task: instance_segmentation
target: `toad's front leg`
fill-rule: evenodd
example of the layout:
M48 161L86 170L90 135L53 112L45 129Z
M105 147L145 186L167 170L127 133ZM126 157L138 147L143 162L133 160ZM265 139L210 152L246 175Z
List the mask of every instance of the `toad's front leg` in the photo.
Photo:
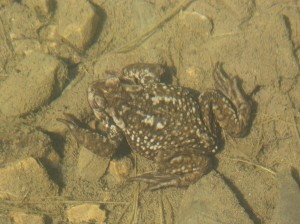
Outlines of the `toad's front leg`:
M110 158L114 153L123 139L123 135L117 126L113 124L99 123L95 130L88 128L82 128L77 124L78 122L73 115L65 114L65 119L58 118L57 120L65 124L69 130L71 134L76 140L78 144L83 146L92 152L101 156Z

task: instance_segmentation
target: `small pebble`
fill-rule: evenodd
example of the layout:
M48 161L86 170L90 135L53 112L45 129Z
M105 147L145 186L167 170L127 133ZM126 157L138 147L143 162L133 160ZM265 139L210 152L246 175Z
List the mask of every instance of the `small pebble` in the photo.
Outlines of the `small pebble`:
M126 157L123 158L119 160L113 159L115 160L111 160L109 167L109 171L112 176L119 182L121 182L125 180L129 175L133 168L132 160L130 158Z

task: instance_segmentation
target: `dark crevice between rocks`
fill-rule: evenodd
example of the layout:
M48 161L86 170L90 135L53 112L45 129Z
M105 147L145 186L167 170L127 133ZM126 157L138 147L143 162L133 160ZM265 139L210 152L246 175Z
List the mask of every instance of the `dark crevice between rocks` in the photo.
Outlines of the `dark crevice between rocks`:
M129 145L126 140L123 140L117 150L113 155L112 159L118 159L116 160L120 159L125 156L129 156L131 153L131 149Z
M252 208L245 198L242 192L236 187L232 181L218 171L216 169L216 171L223 179L226 184L230 189L236 197L239 203L244 209L248 215L251 220L256 224L262 224L262 222L259 218L254 212Z
M300 177L299 172L296 168L292 167L291 170L291 174L293 178L298 185L299 189L300 187Z
M46 169L48 173L48 174L51 178L59 187L59 191L64 188L64 182L60 165L54 168L50 161L46 158L41 158L40 161ZM59 156L62 159L64 156L64 149L65 141L64 137L58 134L45 131L46 130L39 130L41 131L50 137L52 144L52 146L55 151ZM59 194L61 193L60 191Z
M46 224L53 224L52 218L46 215L44 219L45 223Z
M298 63L298 68L300 71L299 59L297 55L297 46L294 41L292 37L293 37L293 31L291 23L289 17L287 15L283 15L283 19L287 30L288 39L289 39L292 45L293 49L293 55L296 60Z
M62 175L61 168L59 167L54 167L50 165L49 166L49 161L46 159L42 158L38 160L44 167L47 173L53 182L57 185L59 190L58 194L61 195L62 191L62 190L65 186Z
M103 30L105 23L107 19L107 15L105 11L97 5L95 4L91 1L88 2L93 6L93 8L94 10L99 17L100 22L98 28L97 26L97 30L96 28L94 32L93 38L90 42L89 46L87 48L87 52L89 48L89 47L95 43L100 39L100 36ZM100 54L103 54L105 50L107 48L104 48L104 50L101 50Z

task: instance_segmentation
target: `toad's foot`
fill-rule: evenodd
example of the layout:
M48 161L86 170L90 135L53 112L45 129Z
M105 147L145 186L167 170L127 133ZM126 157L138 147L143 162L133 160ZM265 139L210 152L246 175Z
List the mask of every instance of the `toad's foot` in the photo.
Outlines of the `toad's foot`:
M202 93L199 97L200 105L204 105L203 109L203 118L206 124L211 130L216 129L215 124L211 123L212 119L211 118L212 114L219 125L223 129L233 137L240 137L244 135L246 130L249 123L251 112L251 102L244 96L242 92L238 87L238 81L236 77L232 78L226 75L222 69L220 63L218 63L214 74L215 84L218 90L217 92L213 90Z
M76 140L78 144L83 146L92 152L101 156L106 157L111 157L118 147L123 138L115 126L111 125L110 128L109 133L102 133L95 130L85 128L81 128L77 123L78 123L77 119L72 115L68 114L64 114L66 118L64 119L58 118L57 120L65 124L69 130L71 134ZM110 138L110 136L114 136L114 138Z
M243 135L245 130L249 123L251 112L251 101L247 100L238 86L238 81L237 77L229 78L226 74L222 69L220 63L217 63L215 75L215 84L218 90L220 90L233 104L236 109L236 113L238 125L237 129L234 134Z

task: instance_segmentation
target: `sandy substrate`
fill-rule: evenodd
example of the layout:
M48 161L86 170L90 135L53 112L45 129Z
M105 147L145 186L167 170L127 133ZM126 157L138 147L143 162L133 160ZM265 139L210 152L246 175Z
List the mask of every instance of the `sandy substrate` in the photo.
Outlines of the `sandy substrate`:
M300 33L300 2L287 0L200 1L152 0L111 1L99 0L85 1L45 0L41 1L25 0L18 1L4 0L0 5L0 201L0 223L26 223L26 219L37 219L36 223L82 223L90 221L94 223L296 223L300 218L295 208L300 208L299 186L300 182L300 85L299 81ZM137 62L158 63L170 66L173 84L188 87L200 92L214 87L212 72L216 63L221 61L226 72L241 79L243 88L253 101L252 122L249 132L244 138L236 139L224 133L225 144L223 151L217 154L213 171L187 189L172 188L155 191L145 191L146 185L126 182L126 178L155 169L155 164L131 152L126 143L121 146L114 162L96 156L77 145L74 139L66 133L66 127L55 119L63 117L64 112L73 114L84 123L93 117L87 101L86 92L89 84L94 80L108 77L107 72L118 71L125 66ZM82 214L81 218L73 214L71 209ZM89 209L91 216L83 214Z

